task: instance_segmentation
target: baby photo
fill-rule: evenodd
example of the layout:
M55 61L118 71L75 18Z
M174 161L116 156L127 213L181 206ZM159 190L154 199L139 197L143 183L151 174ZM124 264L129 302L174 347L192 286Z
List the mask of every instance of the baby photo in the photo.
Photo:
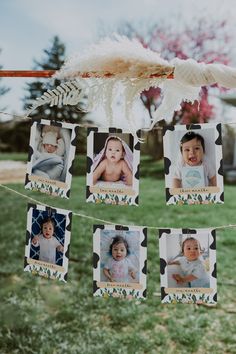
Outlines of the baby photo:
M89 188L87 191L87 201L98 203L126 205L131 204L137 205L138 201L139 186L138 165L139 165L140 153L139 143L136 137L128 133L117 132L116 129L111 129L107 132L101 132L90 130L87 143L88 151L87 156L88 154L87 184Z
M221 124L203 124L189 127L180 125L173 127L166 127L163 132L165 170L166 194L167 204L196 204L223 203L223 184L222 155Z
M167 234L166 230L159 230L160 238L161 277L161 285L163 288L163 302L167 302L177 300L182 303L186 298L190 301L194 302L198 301L209 302L215 302L216 296L216 267L215 244L215 231L207 229L190 230L172 229Z
M107 226L99 225L94 225L94 281L95 287L94 296L101 296L126 297L145 297L146 281L146 229L131 227L130 226L128 231L127 228Z
M57 123L45 120L41 120L33 123L31 130L30 147L29 162L28 160L25 188L30 189L36 189L42 192L69 198L71 180L72 176L70 170L75 153L75 146L72 145L71 141L74 141L75 136L75 125L67 123Z
M37 205L37 206L29 204L28 207L26 240L25 259L25 271L29 271L35 274L54 279L56 278L60 280L66 281L68 264L68 248L70 240L70 235L71 219L72 213L65 210L53 209Z

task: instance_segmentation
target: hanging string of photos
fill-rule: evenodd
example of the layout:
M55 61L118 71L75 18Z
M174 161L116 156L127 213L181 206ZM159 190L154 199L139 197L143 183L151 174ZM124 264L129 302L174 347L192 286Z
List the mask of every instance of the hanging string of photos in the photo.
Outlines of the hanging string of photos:
M164 60L156 53L144 48L136 40L130 40L125 37L116 36L114 40L106 39L99 44L91 47L81 56L72 58L53 77L68 80L55 88L46 92L34 102L27 114L27 117L38 107L46 103L52 105L77 105L85 95L88 99L86 110L91 111L100 104L104 106L107 118L107 127L114 126L114 107L118 94L122 95L124 104L124 114L128 123L128 132L121 129L109 128L102 130L93 127L88 128L87 177L87 201L97 203L138 205L139 183L140 134L135 117L132 113L135 100L142 91L152 87L161 87L164 96L161 104L154 114L149 130L161 119L170 120L182 101L192 102L198 99L201 86L216 83L228 88L236 87L236 69L217 64L198 63L191 59L185 60L174 59L170 63ZM223 185L221 124L166 127L164 131L164 155L167 204L200 204L223 203ZM180 229L158 228L160 244L161 293L162 303L187 302L217 304L215 229ZM147 251L147 226L105 225L107 221L97 219L103 225L94 225L93 239L94 263L94 296L137 298L146 298ZM33 121L31 131L29 160L27 166L25 188L38 190L54 195L69 198L76 139L79 125L43 120ZM25 270L44 276L66 281L68 269L70 237L72 214L83 217L88 216L42 204L17 192L34 203L28 205L25 256ZM7 187L1 185L1 187L13 191Z
M94 225L93 239L94 279L94 296L132 298L146 298L147 254L147 228L159 230L161 281L161 298L163 303L177 303L175 302L215 305L217 301L216 274L216 263L215 230L236 227L236 225L230 225L220 226L208 229L174 229L158 226L135 226L115 224L111 222L79 213L60 209L41 202L4 185L0 184L0 187L30 201L28 205L25 256L25 271L52 279L56 279L66 282L68 269L71 224L73 215L94 220L103 224ZM126 247L125 257L121 260L115 253L116 247ZM188 249L194 247L196 254L188 253ZM113 249L112 258L109 254L109 249ZM193 274L191 266L196 270ZM183 275L183 270L187 273Z

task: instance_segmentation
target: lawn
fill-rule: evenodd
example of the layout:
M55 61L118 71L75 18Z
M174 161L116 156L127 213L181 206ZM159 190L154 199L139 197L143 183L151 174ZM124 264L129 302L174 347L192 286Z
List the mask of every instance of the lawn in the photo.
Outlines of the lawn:
M11 152L7 153L3 152L0 152L0 161L3 160L21 161L26 162L27 160L27 154L25 153L20 153L16 152L12 153Z
M21 193L52 206L63 208L85 215L92 216L94 220L73 215L70 254L72 260L69 265L68 283L64 284L59 282L40 278L23 272L27 203L27 199L1 188L0 193L0 203L1 207L0 224L1 245L0 250L1 267L0 272L0 353L31 353L44 354L77 353L81 354L100 353L125 353L130 354L153 353L236 353L236 308L235 287L236 245L235 228L225 228L217 231L218 306L212 309L204 306L179 304L173 305L164 305L160 303L159 261L157 227L202 228L232 224L236 224L235 210L236 206L236 186L225 186L225 205L165 206L164 181L147 178L140 179L140 207L134 207L85 204L85 177L74 177L72 187L70 200L64 200L54 197L49 197L38 192L25 191L22 185L8 185ZM100 222L96 218L122 224L155 227L148 229L148 291L146 300L132 300L93 298L92 293L92 225Z

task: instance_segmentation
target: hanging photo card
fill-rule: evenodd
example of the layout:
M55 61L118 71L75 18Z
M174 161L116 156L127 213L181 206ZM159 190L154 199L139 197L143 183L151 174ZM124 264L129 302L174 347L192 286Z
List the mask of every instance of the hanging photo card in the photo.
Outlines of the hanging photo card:
M147 263L147 229L139 227L126 227L118 225L94 225L93 242L93 288L94 296L109 297L117 297L130 299L134 298L146 298L146 285Z
M27 223L24 270L41 276L50 279L57 279L66 282L67 280L68 265L69 259L69 249L71 229L72 212L66 210L47 207L39 205L28 204Z
M25 186L26 189L36 190L56 196L68 198L69 199L72 175L72 164L74 159L76 147L76 142L78 125L61 122L42 120L32 120L29 153Z
M223 180L223 171L221 127L221 124L198 124L200 125L183 126L185 125L168 126L163 128L164 159L165 169L166 198L167 204L175 204L179 205L188 204L203 204L224 203Z
M204 303L214 305L217 301L216 259L216 239L215 230L211 229L159 229L160 264L161 296L162 303L195 303L200 304Z
M137 137L129 133L124 132L120 129L111 128L107 131L101 131L96 128L89 128L87 140L87 202L101 203L105 204L122 205L138 205L139 191L139 174L140 152L140 144ZM139 131L137 135L139 136Z

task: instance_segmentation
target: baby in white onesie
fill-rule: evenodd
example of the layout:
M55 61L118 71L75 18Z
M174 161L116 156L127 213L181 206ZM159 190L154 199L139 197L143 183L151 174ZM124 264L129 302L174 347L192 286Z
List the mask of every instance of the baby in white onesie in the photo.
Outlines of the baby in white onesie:
M180 142L181 160L176 166L174 171L173 182L173 188L194 188L212 186L216 186L216 172L210 161L206 158L205 153L205 146L204 139L201 135L196 133L192 131L189 131L182 137Z
M204 266L203 262L200 258L201 253L201 249L199 241L193 237L189 237L183 242L182 246L182 250L183 256L176 259L176 260L167 262L170 265L174 264L176 265L180 265L181 270L181 274L173 274L172 276L177 284L187 283L189 287L208 288L210 287L209 275L206 270Z
M50 263L56 264L56 250L60 252L64 252L64 248L53 234L54 234L54 228L55 230L54 221L50 218L43 220L41 225L42 233L33 237L32 242L32 244L36 247L40 246L39 256L39 260Z

